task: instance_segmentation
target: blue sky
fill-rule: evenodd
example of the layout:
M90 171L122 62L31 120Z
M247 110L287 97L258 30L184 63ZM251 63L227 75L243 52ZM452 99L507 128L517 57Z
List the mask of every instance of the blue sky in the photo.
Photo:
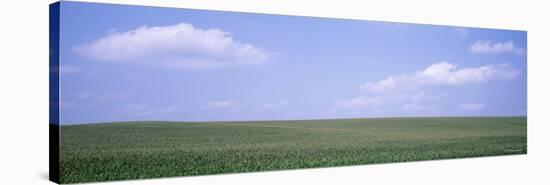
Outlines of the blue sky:
M527 103L527 71L526 32L518 31L365 21L211 11L69 2L62 2L61 9L60 72L60 123L65 124L141 120L199 121L240 120L316 119L335 118L414 116L461 116L526 115Z

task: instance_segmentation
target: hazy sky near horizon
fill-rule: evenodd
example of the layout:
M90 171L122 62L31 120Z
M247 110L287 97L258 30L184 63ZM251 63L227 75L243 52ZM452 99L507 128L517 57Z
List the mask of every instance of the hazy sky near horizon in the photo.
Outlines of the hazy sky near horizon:
M365 21L213 11L71 2L61 2L60 65L60 124L144 120L194 121L306 119L412 116L463 116L526 115L527 103L527 32L519 31Z

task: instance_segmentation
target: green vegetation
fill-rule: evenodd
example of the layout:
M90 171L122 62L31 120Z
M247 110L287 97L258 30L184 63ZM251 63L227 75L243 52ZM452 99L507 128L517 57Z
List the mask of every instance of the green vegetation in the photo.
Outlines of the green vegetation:
M514 154L525 154L527 150L527 134L526 117L443 117L439 118L389 118L289 121L219 122L196 123L184 122L132 122L61 126L61 183L67 183L196 175L273 170L396 162Z

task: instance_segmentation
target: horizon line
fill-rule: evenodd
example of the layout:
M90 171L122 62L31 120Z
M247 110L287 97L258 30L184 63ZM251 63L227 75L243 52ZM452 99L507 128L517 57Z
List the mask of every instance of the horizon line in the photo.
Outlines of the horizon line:
M270 119L272 120L267 119L249 120L220 120L198 121L171 120L139 120L117 121L91 122L85 123L69 123L49 124L52 125L64 126L83 125L108 124L119 123L142 122L149 122L182 123L220 123L243 122L266 122L273 121L271 122L282 121L313 121L336 120L342 120L365 119L382 119L405 118L465 118L469 117L474 118L480 118L503 117L527 117L527 115L451 115L444 115L440 116L396 116L362 117L356 117L334 118L324 118L302 119Z

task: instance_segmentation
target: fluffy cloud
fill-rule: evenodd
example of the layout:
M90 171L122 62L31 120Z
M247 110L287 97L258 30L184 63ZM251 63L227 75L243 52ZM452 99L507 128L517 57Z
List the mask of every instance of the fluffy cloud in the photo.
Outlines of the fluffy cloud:
M488 65L475 68L463 68L459 69L456 65L451 64L447 62L441 62L432 65L424 69L413 74L392 76L377 82L370 82L360 85L360 89L368 92L383 93L394 92L398 90L413 90L428 86L455 85L473 83L477 83L492 80L507 80L512 79L518 76L521 73L508 64Z
M469 47L470 52L478 54L486 54L507 53L512 53L518 55L524 55L526 51L524 50L526 49L518 47L512 42L514 41L503 42L481 41L477 41Z
M339 101L335 102L332 107L325 110L326 115L333 115L337 113L346 113L363 116L368 115L372 116L389 115L435 115L440 114L439 109L446 104L440 101L447 97L447 93L439 91L442 88L436 88L434 92L430 93L429 87L440 87L457 86L467 84L472 84L497 80L510 80L515 78L522 73L508 64L500 64L488 65L470 68L462 68L447 62L439 62L431 65L421 70L409 74L389 76L385 79L378 81L365 83L359 86L364 94L351 99ZM480 111L486 109L486 103L466 103L458 106L460 111Z
M233 65L250 64L257 64L264 63L269 57L268 53L262 49L252 45L234 40L229 33L219 29L203 29L197 28L190 24L184 23L173 25L152 27L144 26L124 32L113 32L90 43L74 47L73 51L81 55L94 60L102 61L125 62L137 62L163 66L173 68L191 69L210 68Z
M386 107L401 107L401 110L410 111L430 110L437 107L437 102L442 98L446 96L446 94L440 94L436 95L428 94L422 91L415 93L398 93L394 94L374 95L369 95L359 96L349 100L345 100L336 102L333 108L338 109L346 108L349 109L364 109Z
M375 97L359 96L361 97L357 97L350 100L340 101L336 103L335 107L338 108L359 108L370 107L368 106L379 104L383 102L381 98L379 97Z
M484 103L464 103L459 106L459 109L465 111L477 111L484 110L486 108L486 104Z
M412 102L416 103L429 102L433 102L437 101L442 98L446 96L447 96L447 94L431 95L428 94L422 91L421 91L412 96L411 101L412 99Z
M393 96L360 96L349 100L337 101L334 107L337 108L346 108L359 109L366 108L382 104L393 103L401 101L404 97L400 95L397 95Z

